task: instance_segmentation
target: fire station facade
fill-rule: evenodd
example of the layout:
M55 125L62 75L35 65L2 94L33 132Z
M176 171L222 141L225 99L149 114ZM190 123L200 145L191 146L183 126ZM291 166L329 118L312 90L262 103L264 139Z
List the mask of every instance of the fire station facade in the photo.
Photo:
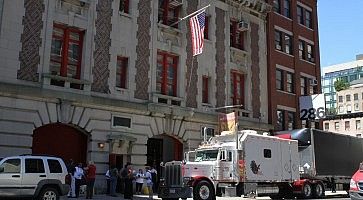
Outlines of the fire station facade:
M114 164L119 167L129 160L136 169L146 165L158 165L160 161L181 160L184 152L199 145L203 137L201 130L204 126L210 128L208 134L213 134L213 130L217 131L218 113L236 111L240 129L256 129L262 132L271 130L273 126L268 123L268 105L266 16L271 7L263 1L247 0L206 1L184 0L60 0L8 1L0 0L0 70L0 157L29 153L59 155L66 161L70 159L84 163L90 159L96 163L98 177L96 188L103 188L105 183L102 178L109 166ZM188 20L172 25L179 18L208 5L205 29L204 52L193 58ZM229 105L243 105L233 109L215 109Z

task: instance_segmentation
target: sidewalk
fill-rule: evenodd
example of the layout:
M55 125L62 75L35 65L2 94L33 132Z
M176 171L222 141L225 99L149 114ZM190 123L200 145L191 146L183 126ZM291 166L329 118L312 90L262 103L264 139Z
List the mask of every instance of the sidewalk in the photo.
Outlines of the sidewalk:
M112 197L107 195L101 194L103 195L94 195L93 199L98 200L124 200L123 196L122 194L118 194L117 193L118 197ZM332 191L325 191L326 197L340 196L344 196L347 195L347 192L343 191L338 191L335 193L330 192ZM146 200L150 197L147 195L133 195L133 200ZM248 199L250 198L232 197L219 197L217 199L239 200L242 199ZM67 198L67 196L64 196L59 199L61 200L69 200L67 199L73 200L71 199L75 200L77 198ZM153 199L156 200L160 200L162 199L158 198L157 194L154 194ZM258 197L255 199L269 199L271 198L265 197ZM84 195L83 195L78 198L79 199L86 199ZM192 198L188 198L188 200L192 200Z
M110 196L103 194L99 195L95 195L94 194L93 199L98 200L122 200L124 199L122 194L116 194L119 196L115 197ZM147 195L133 195L133 200L146 200L150 197ZM63 196L59 199L62 200L72 200L81 199L85 199L87 198L83 195L82 195L78 198L67 198L67 196ZM159 199L157 195L158 194L154 194L153 199Z

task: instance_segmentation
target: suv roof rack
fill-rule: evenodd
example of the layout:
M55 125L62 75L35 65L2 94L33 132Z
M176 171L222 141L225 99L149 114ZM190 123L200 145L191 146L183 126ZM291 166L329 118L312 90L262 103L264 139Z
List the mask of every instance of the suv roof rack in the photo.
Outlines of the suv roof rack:
M22 154L18 156L41 156L54 157L58 157L60 156L56 156L48 154Z

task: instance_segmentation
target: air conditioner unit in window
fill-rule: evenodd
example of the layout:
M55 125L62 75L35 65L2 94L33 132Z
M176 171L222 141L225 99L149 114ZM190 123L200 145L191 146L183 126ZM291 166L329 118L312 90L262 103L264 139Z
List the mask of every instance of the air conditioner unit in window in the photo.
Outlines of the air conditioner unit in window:
M249 29L249 24L246 22L242 20L240 21L239 21L237 26L239 27L237 27L239 31L245 31Z
M315 86L318 85L318 81L315 79L310 79L310 84L311 86Z
M172 7L177 7L183 4L183 0L170 0L169 2L169 6Z

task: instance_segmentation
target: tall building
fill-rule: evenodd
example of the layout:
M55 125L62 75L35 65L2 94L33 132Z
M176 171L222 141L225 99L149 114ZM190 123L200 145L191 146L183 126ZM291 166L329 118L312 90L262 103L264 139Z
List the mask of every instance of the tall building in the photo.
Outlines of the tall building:
M269 4L273 5L273 10L268 16L268 25L267 29L268 35L268 59L269 105L269 123L273 124L275 130L284 130L305 127L315 127L315 122L308 122L299 120L300 115L299 108L299 97L303 95L308 95L320 93L320 70L319 47L318 31L317 8L317 0L266 0Z
M213 130L217 131L219 112L229 112L233 110L219 108L232 105L241 105L234 109L237 113L240 129L256 129L262 132L273 128L268 120L269 113L268 88L267 43L266 16L271 7L262 0L183 0L62 0L8 1L0 0L0 70L0 157L17 154L32 153L52 154L79 162L94 161L100 173L96 179L96 193L105 187L103 172L112 164L120 168L127 160L137 168L146 164L159 166L160 161L181 160L185 151L198 147L204 135L200 132L205 127L210 128L208 134L213 135ZM204 52L196 57L192 56L189 24L188 20L175 24L178 19L208 4L204 33ZM309 78L312 73L314 62L318 63L317 39L311 39L316 33L316 21L312 21L314 28L298 27L305 33L302 37L305 58L311 61L300 61L308 70L295 72ZM307 4L314 9L312 19L317 19L314 5ZM291 65L281 63L281 70ZM283 104L281 108L289 108L289 104ZM307 50L314 46L313 54ZM294 94L287 93L290 100Z
M357 55L355 61L348 62L329 66L322 68L322 84L323 92L325 96L326 109L333 115L337 113L336 111L337 107L337 96L334 84L335 81L341 79L349 83L358 79L363 78L363 55Z

